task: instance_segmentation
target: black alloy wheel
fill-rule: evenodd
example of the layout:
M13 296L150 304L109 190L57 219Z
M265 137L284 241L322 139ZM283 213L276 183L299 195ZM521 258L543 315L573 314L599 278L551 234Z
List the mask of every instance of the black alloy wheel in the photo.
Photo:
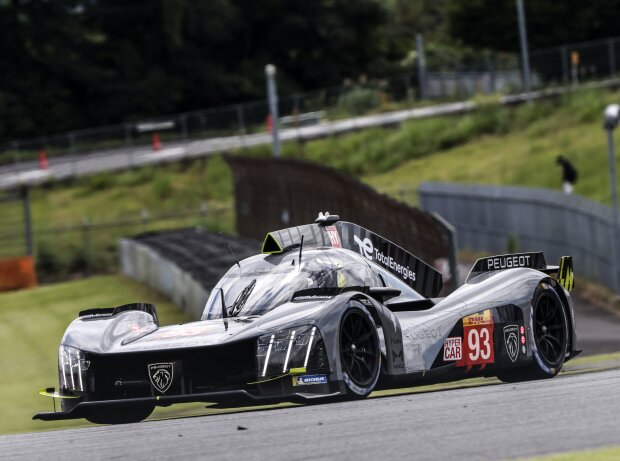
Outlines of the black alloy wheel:
M535 307L534 316L535 342L541 357L551 367L557 367L563 363L566 352L567 339L566 322L566 316L561 301L555 292L543 291Z
M546 283L542 283L535 291L532 301L532 328L534 336L533 340L532 363L526 367L512 368L500 372L496 375L500 380L509 383L532 380L552 378L557 375L563 366L568 348L569 334L567 311L561 299L555 289Z
M378 380L380 368L380 349L377 331L374 323L367 313L357 308L351 308L344 315L341 323L340 334L340 346L342 367L346 385L349 394L364 397L371 393Z

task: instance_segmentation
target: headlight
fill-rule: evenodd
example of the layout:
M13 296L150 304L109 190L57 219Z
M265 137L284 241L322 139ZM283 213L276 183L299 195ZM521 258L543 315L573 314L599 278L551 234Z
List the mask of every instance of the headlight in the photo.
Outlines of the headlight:
M85 359L85 354L80 350L70 346L61 345L59 349L59 380L61 389L72 391L84 391L86 382L86 372L90 365L90 361Z
M311 325L300 326L300 327L281 330L271 334L262 335L257 342L257 350L258 372L260 378L287 374L292 369L298 368L323 369L327 368L327 360L324 344L320 333L316 327Z

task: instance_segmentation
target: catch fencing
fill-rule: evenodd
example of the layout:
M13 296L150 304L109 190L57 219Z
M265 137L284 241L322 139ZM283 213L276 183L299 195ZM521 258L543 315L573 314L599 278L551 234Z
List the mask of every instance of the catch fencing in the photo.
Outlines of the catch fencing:
M418 191L421 208L429 212L439 213L455 227L458 237L459 248L498 254L519 251L544 251L548 264L557 264L561 256L573 255L576 274L598 282L613 290L618 291L618 258L613 256L617 253L617 235L614 231L611 208L575 195L566 195L552 190L516 187L480 186L437 183L423 183Z
M414 66L402 74L371 79L361 78L357 81L347 81L340 85L307 92L279 96L279 112L288 126L297 127L326 120L341 120L365 114L412 108L427 103L421 98L448 101L461 100L476 94L500 93L513 94L524 91L518 55L480 52L481 58L472 64L464 58L454 59L428 57L428 66L424 72L424 88L420 87L418 69ZM119 150L131 151L138 146L147 146L153 143L155 132L160 142L170 146L185 144L191 141L232 136L241 136L267 132L269 108L266 100L200 110L85 130L77 130L57 135L11 141L0 145L0 165L19 164L26 162L36 162L44 149L47 157L76 156L96 152L102 155ZM613 38L530 51L530 55L533 89L539 89L565 85L579 85L585 82L617 77L620 69L620 38ZM321 113L321 118L306 115Z

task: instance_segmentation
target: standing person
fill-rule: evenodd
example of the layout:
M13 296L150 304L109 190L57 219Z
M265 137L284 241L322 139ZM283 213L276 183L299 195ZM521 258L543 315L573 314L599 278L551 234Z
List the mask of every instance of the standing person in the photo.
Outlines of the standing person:
M569 160L560 155L556 159L556 163L562 167L562 172L563 190L565 194L572 194L573 187L577 180L578 174L575 168Z

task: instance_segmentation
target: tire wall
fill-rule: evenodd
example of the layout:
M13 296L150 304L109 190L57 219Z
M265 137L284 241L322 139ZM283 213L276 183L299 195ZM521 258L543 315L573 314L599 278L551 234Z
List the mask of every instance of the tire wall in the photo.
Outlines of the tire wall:
M121 273L139 282L144 283L168 297L194 320L199 320L209 295L208 291L188 273L182 270L173 262L163 257L147 246L130 239L121 239L119 242Z

